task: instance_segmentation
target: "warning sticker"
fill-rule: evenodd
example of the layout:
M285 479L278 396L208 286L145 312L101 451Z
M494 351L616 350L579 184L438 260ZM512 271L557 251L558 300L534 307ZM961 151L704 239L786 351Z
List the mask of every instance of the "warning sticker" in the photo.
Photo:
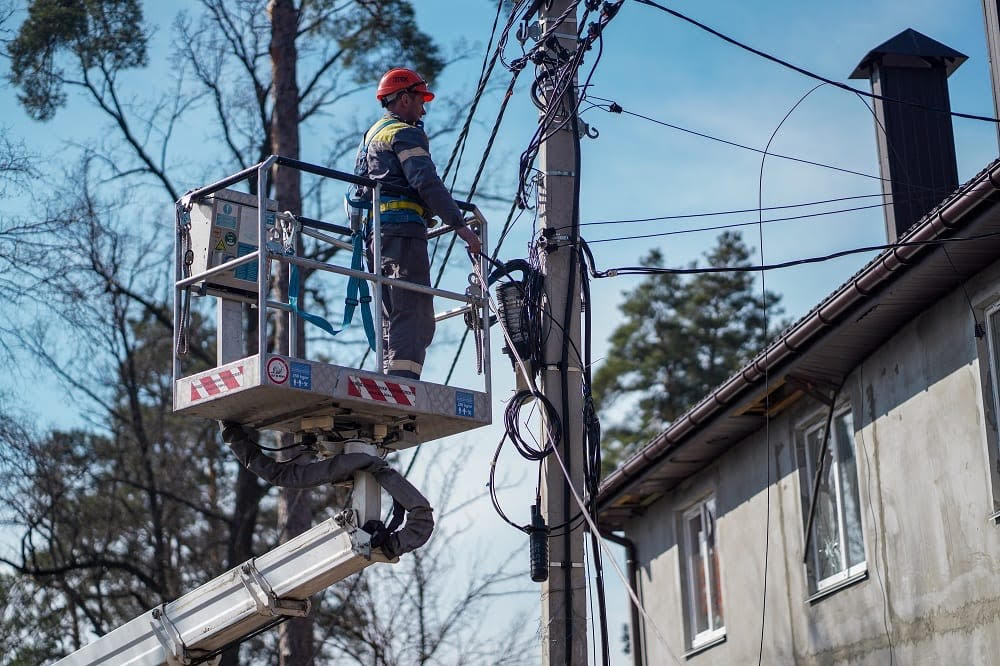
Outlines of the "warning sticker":
M237 237L235 233L231 232L227 232L225 235L225 245L235 245L237 241Z
M273 357L267 363L266 369L268 378L273 382L277 384L283 384L288 380L289 374L289 369L287 364L283 358Z
M243 387L245 378L242 365L234 368L226 369L190 380L190 401L194 402L229 392Z
M311 364L303 363L291 362L291 378L290 387L308 390L312 390L311 377Z
M471 393L460 391L456 391L456 402L455 413L457 416L470 417L475 417L474 395Z
M220 239L216 245L215 248L216 251L225 251L226 249L226 245L224 241L220 238Z
M415 387L411 385L359 376L348 376L348 395L365 399L408 406L415 406Z

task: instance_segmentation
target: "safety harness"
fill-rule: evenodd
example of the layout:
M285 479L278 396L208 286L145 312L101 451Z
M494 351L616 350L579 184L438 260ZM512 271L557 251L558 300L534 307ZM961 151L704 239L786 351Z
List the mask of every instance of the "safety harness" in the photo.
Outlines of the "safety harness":
M404 196L384 194L380 196L379 212L381 223L417 222L427 225L426 210L420 203ZM351 186L345 196L345 206L353 230L371 223L372 198L363 195L363 188L359 186ZM389 117L381 120L370 128L363 138L359 150L359 155L366 156L371 141L384 129L395 123L402 123L397 118ZM360 169L356 168L355 175L367 176L367 173L359 173Z
M374 324L370 305L372 300L368 282L360 277L349 276L343 318L340 328L336 329L323 317L302 310L299 305L301 294L299 267L291 263L289 274L288 293L289 306L295 315L335 336L346 329L353 321L356 308L360 305L363 326L370 349L376 349ZM363 271L364 243L364 234L361 229L352 233L352 256L351 269L355 271ZM275 218L290 224L290 230L284 234L284 247L286 254L294 253L294 234L298 224L293 215L286 211Z
M370 348L375 351L375 333L370 304L372 300L367 280L356 277L349 277L343 319L340 329L335 329L326 318L305 311L300 308L300 278L298 266L292 263L289 276L289 307L297 316L335 336L347 328L352 322L356 308L360 305L363 325ZM372 204L369 198L363 196L360 187L351 187L345 197L345 207L352 231L352 270L364 271L363 260L366 227L370 223ZM379 208L381 221L385 223L416 222L426 224L425 209L421 204L400 195L381 195ZM394 118L385 118L371 127L363 138L360 150L362 155L366 155L371 141L386 127L400 121ZM285 212L277 217L291 223L291 227L284 237L285 253L294 253L293 235L297 224L292 213Z

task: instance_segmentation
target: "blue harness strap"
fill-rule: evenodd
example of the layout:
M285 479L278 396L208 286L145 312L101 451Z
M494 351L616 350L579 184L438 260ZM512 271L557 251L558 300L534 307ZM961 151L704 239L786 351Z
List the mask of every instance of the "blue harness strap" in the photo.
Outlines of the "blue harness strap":
M369 346L374 352L376 348L374 324L370 304L372 300L367 280L353 276L349 277L343 319L340 329L335 329L325 318L301 310L299 306L300 292L299 270L297 265L292 264L289 277L289 305L293 312L304 320L326 331L334 336L343 331L352 323L356 307L360 304L362 322ZM359 230L352 237L353 250L351 268L357 271L363 270L364 236Z

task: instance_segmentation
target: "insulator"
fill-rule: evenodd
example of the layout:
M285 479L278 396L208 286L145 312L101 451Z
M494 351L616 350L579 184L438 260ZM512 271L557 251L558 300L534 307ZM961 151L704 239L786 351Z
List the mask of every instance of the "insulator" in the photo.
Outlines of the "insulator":
M548 533L548 529L542 516L538 505L531 505L531 523L529 531L530 573L533 582L543 582L547 580L549 568Z

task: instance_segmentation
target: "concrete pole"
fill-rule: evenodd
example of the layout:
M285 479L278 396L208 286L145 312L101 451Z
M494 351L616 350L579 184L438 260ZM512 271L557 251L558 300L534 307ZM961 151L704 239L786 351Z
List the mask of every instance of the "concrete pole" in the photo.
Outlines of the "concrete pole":
M541 144L539 164L544 177L539 187L539 218L542 231L553 229L558 250L541 253L549 311L555 322L551 325L545 351L546 365L542 370L541 390L559 414L562 425L562 438L558 450L580 495L584 496L583 470L584 460L582 421L582 361L575 350L581 349L580 309L581 305L580 267L575 248L566 245L566 237L572 237L575 173L574 126L569 122ZM550 539L550 574L542 589L542 611L543 663L547 666L586 666L587 660L586 580L583 559L583 528ZM564 473L554 455L550 455L545 462L542 500L547 524L553 526L563 524L579 510L568 489ZM574 13L555 30L563 47L572 52L576 47L577 20ZM571 0L554 0L539 11L542 32L572 4ZM562 106L561 115L555 119L556 127L568 118L568 110L575 107L575 88L571 88L564 99L551 102ZM568 299L571 309L568 329L563 330ZM569 337L569 355L564 357L564 336Z

